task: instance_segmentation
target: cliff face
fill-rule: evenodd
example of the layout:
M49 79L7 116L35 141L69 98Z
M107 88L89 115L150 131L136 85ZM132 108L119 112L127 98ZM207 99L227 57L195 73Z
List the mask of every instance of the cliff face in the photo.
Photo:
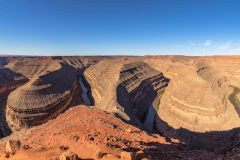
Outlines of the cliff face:
M123 65L123 66L120 72L120 75L119 84L117 88L117 99L119 104L124 107L126 111L130 112L134 115L142 122L146 120L148 113L150 107L154 108L158 108L158 106L154 105L154 101L157 100L160 95L160 92L163 91L168 84L169 80L168 79L164 77L162 73L150 67L147 63L139 61L137 62L130 63Z
M22 85L28 81L26 77L20 74L14 72L9 69L5 68L0 66L0 137L10 134L10 130L7 123L6 124L5 113L5 108L8 94L12 91L18 87Z
M64 63L69 65L75 68L81 68L83 69L88 68L88 67L97 63L101 60L105 58L106 57L96 56L66 56L62 57L53 57L53 59L61 61Z
M38 76L45 75L45 74L53 72L60 69L61 68L61 64L59 62L46 57L41 58L35 57L37 58L15 58L10 61L5 67L10 69L15 72L19 73L29 78L34 78L32 77Z
M112 112L117 114L126 120L132 120L137 123L145 121L148 114L149 107L150 109L158 106L153 104L155 100L157 101L160 96L160 92L164 90L167 85L169 80L164 77L162 73L150 67L148 64L141 61L127 61L123 59L121 60L106 60L102 61L86 70L85 74L86 78L89 83L91 87L92 93L96 107L102 106L100 108L109 112Z
M20 74L14 72L9 69L5 68L0 66L0 94L7 92L16 88L21 85L27 81L27 78L24 76Z
M15 90L7 97L6 112L6 119L12 130L24 127L29 127L37 125L44 123L60 114L70 107L78 104L82 104L83 102L81 95L82 89L79 83L79 79L80 73L84 72L84 69L98 62L102 58L92 57L22 57L14 58L14 57L9 59L9 63L5 65L5 67L19 74L23 75L29 79L28 83L25 84L19 87ZM9 88L14 88L14 84L8 82L7 86L0 88L0 92L5 90Z
M75 104L78 104L81 100L79 95L80 91L79 85L75 71L68 66L64 65L60 65L55 71L51 70L51 72L44 70L41 75L35 75L30 77L32 77L29 82L13 91L8 97L7 104L6 117L8 122L13 130L23 127L28 127L38 125L44 123L53 118Z
M5 65L0 68L0 99L1 111L0 136L6 134L5 106L6 108L7 122L13 130L24 127L30 127L44 123L60 114L70 107L76 104L82 104L93 105L102 110L112 113L126 121L128 121L139 127L144 127L152 132L153 124L156 124L158 131L166 136L180 139L183 142L197 148L224 150L228 150L240 144L239 138L240 118L240 68L239 70L240 59L231 59L196 57L167 56L163 57L113 57L56 57L12 58L0 63ZM85 97L85 103L81 97Z
M161 59L153 62L155 67L161 69L171 77L171 80L162 97L158 112L158 117L157 122L158 130L166 136L175 137L180 139L188 144L197 148L212 149L217 149L222 148L228 149L239 143L238 136L240 123L238 106L234 105L234 100L230 101L232 93L239 94L237 90L233 93L233 88L239 88L239 70L237 66L238 61L229 61L218 59L210 60L203 58L195 59L193 58L186 62L179 61L165 60L165 66L160 66Z
M8 62L7 58L5 57L0 57L0 66L3 66L7 64Z

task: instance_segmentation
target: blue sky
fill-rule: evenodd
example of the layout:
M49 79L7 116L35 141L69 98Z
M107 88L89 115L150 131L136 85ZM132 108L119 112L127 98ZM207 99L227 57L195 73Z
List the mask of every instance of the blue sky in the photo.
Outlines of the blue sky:
M134 55L157 54L176 54L193 55L240 54L240 0L0 0L0 54L57 55L85 55L108 54L130 54Z

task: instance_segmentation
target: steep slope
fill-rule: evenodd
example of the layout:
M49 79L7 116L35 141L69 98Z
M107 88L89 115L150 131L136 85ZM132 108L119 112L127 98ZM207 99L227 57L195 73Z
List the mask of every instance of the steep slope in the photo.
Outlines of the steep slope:
M148 63L154 63L154 67L163 70L171 79L169 84L162 97L158 112L158 118L157 122L158 130L165 135L179 138L194 147L209 149L220 149L227 150L239 144L238 137L240 123L239 114L236 108L229 99L229 97L233 92L233 86L240 86L236 82L240 80L235 75L237 75L239 59L228 61L218 58L212 60L204 57L202 58L190 58L189 61L175 61L172 64L173 57L165 61L166 69L161 69L165 66L160 66L159 64L161 60L156 59ZM233 74L235 79L233 79L229 76ZM167 67L169 64L171 68Z
M19 65L12 67L16 70L24 74L30 78L29 82L13 91L8 97L7 106L7 120L12 129L15 130L21 127L28 127L41 124L46 122L50 119L55 117L64 111L69 107L75 104L78 104L81 100L79 95L80 91L80 87L78 81L76 71L71 67L67 65L61 64L55 61L45 61L37 63L36 62L28 61L25 66L19 67Z
M116 60L104 60L93 66L87 69L84 74L91 87L92 93L96 107L99 107L107 112L116 113L124 119L133 121L135 123L144 123L147 119L148 113L153 115L149 117L153 119L153 120L148 120L153 122L155 116L155 111L154 100L159 101L160 93L164 90L168 83L168 79L165 78L161 72L157 71L152 68L147 64L141 61L121 59ZM152 126L148 128L152 131ZM149 108L151 108L149 113ZM154 124L150 124L151 126Z
M0 66L0 137L10 134L10 130L6 122L5 117L5 108L8 94L13 90L22 85L28 81L26 77L20 74L14 72L9 69L5 68Z
M55 159L67 150L77 154L81 159L107 159L109 160L120 159L121 152L126 151L133 153L134 157L138 157L138 159L146 158L150 155L154 160L159 158L164 159L173 158L175 155L170 155L169 148L176 151L178 147L186 151L188 150L183 145L179 144L177 140L172 140L173 146L170 142L166 142L165 138L158 135L149 135L145 132L138 129L125 123L111 114L109 114L101 110L84 106L77 106L70 109L56 118L43 125L33 128L28 131L24 130L17 132L10 136L3 139L0 143L0 158L4 158L4 154L2 153L4 145L8 139L19 139L21 143L22 148L13 155L10 156L9 160L13 159L24 160L32 160L39 159L37 160ZM96 153L102 153L102 158L97 158L98 154ZM158 150L155 149L158 145Z
M59 61L63 61L62 62L71 66L75 68L80 68L85 69L92 65L96 64L97 63L103 59L107 58L108 57L92 56L65 56L63 57L54 57L52 58Z
M7 124L5 118L5 107L7 107L7 120L10 127L14 130L24 127L30 127L44 123L54 118L75 104L82 104L93 105L97 108L111 113L120 118L131 123L140 128L144 127L151 132L156 125L158 131L164 136L176 138L190 146L196 148L201 148L224 153L239 145L240 121L240 57L195 57L173 56L154 56L152 57L42 57L26 58L28 57L2 59L2 64L6 65L0 68L1 121L0 126L1 131L0 136L7 135Z
M54 60L53 60L49 57L38 57L28 58L24 58L18 57L20 58L14 58L5 66L8 68L9 68L15 72L20 73L25 76L29 78L31 78L35 76L40 76L57 70L61 68L61 64L58 61Z
M239 147L225 154L207 151L205 150L192 150L185 145L180 143L179 140L162 137L156 134L149 134L125 123L113 115L97 109L84 106L77 106L71 108L59 116L55 119L51 120L44 124L30 129L25 129L18 131L7 137L0 140L0 159L5 160L40 160L57 159L64 153L72 152L78 155L79 158L93 160L93 159L110 160L121 160L125 159L121 157L122 153L131 153L134 159L139 160L147 159L154 160L184 159L201 160L239 159ZM19 140L21 145L19 150L16 151L15 154L5 154L5 148L7 140Z
M5 68L0 66L0 94L6 92L10 91L11 90L16 88L27 81L27 78L24 76L20 74L14 72L9 69Z

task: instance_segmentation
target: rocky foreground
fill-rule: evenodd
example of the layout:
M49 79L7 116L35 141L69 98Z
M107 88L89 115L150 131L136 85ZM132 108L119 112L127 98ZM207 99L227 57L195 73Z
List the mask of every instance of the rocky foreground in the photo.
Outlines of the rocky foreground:
M5 138L1 141L0 158L9 160L13 159L22 160L50 160L65 159L62 157L77 157L80 159L96 159L121 160L143 159L147 160L154 159L158 160L159 159L167 160L172 159L218 159L222 157L222 155L202 150L192 150L177 140L163 137L157 134L150 134L125 123L113 115L95 108L83 106L77 106L70 109L53 120L49 121L45 124L28 130L24 130L16 132L10 136ZM5 152L6 149L8 153Z
M22 160L49 159L53 160L62 159L152 159L239 159L240 133L240 57L195 57L173 56L121 57L115 57L0 57L0 138L0 159L13 159Z

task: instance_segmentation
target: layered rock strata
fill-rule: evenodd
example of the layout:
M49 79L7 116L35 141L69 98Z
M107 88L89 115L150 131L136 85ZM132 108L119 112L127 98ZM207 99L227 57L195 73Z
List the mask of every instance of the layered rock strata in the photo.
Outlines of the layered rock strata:
M5 68L0 66L0 137L5 136L10 134L10 130L6 122L5 117L5 108L8 94L13 90L27 82L27 78L24 76L20 74L14 72L9 69Z
M27 78L24 76L20 74L14 72L9 69L5 68L0 66L0 94L7 92L16 88L21 85L27 81Z
M101 109L106 111L109 112L116 112L117 110L117 98L116 100L117 95L116 88L118 84L120 71L122 66L121 62L123 61L119 60L112 60L114 61L108 60L104 60L102 61L101 61L95 65L88 68L84 73L86 80L89 84L91 87L92 96L94 100L94 104L96 107L100 107Z
M121 68L120 75L119 84L117 88L117 95L118 103L122 106L124 106L125 110L129 111L139 118L142 123L146 120L148 113L150 107L157 108L158 108L158 106L154 106L154 102L158 97L160 93L160 91L164 90L166 86L167 86L169 81L168 79L164 77L162 73L150 67L147 63L141 62L135 62L123 65L122 70Z
M130 61L123 59L119 60L106 60L102 61L86 70L85 75L87 80L91 86L92 94L96 106L106 111L116 113L126 120L132 120L137 121L142 123L146 120L148 113L149 108L155 108L154 101L159 101L160 93L164 90L167 85L169 80L164 77L162 73L150 67L147 63L140 61Z
M32 77L44 75L61 69L62 67L61 63L56 60L53 60L47 57L38 57L34 58L17 58L10 60L12 61L5 66L17 73L19 73L29 78L34 78Z
M28 83L18 88L11 93L8 98L7 105L7 120L13 130L19 128L24 127L28 127L38 125L46 122L50 119L55 117L61 113L74 104L74 102L80 101L80 95L79 97L80 89L79 85L75 71L71 67L64 65L60 65L55 71L51 70L51 72L45 70L42 74L38 75L34 74Z
M196 148L213 149L223 148L228 149L238 143L240 122L240 118L235 106L233 104L229 99L230 94L233 93L233 88L229 85L230 83L227 75L224 71L224 67L219 68L214 63L198 59L196 60L196 65L188 66L181 68L175 68L177 72L176 76L172 79L161 100L158 112L159 119L157 121L158 130L168 136L176 137Z

